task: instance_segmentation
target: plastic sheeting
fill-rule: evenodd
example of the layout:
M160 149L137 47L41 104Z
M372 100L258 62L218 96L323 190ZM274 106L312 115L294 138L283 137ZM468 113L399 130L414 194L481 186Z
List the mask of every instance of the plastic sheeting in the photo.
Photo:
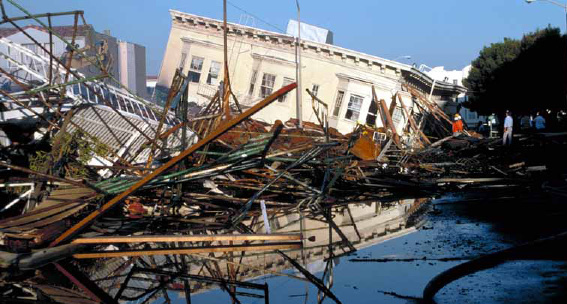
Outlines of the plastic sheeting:
M333 44L333 33L329 30L308 24L301 22L301 39L308 40L320 43ZM289 20L286 32L287 34L292 36L297 37L298 31L298 22L295 20Z

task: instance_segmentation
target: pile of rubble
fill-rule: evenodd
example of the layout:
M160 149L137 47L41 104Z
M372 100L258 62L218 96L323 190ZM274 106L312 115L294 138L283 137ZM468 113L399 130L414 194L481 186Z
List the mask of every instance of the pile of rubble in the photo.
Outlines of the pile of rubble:
M244 110L231 92L228 74L224 86L202 109L190 112L187 95L188 77L177 71L164 107L159 107L128 92L97 62L90 63L101 70L98 77L86 77L71 66L76 41L69 41L69 55L59 58L39 43L43 56L2 38L0 44L11 52L0 52L10 69L0 69L2 79L12 90L0 90L2 148L0 154L2 195L5 203L0 205L0 267L18 272L36 269L52 263L66 276L75 280L82 275L76 268L119 257L128 261L115 269L136 265L137 257L167 256L160 263L171 263L180 271L190 269L190 261L176 256L204 253L232 265L228 275L205 263L208 275L184 273L180 276L219 285L236 300L236 286L267 291L266 287L237 280L234 252L275 252L294 267L325 296L339 302L322 280L306 271L298 255L288 256L285 250L302 249L306 241L304 227L286 234L271 232L270 221L278 215L295 216L300 223L306 219L325 223L340 241L329 243L347 253L357 250L335 221L333 212L340 209L350 212L349 205L388 204L407 198L431 196L455 184L527 184L536 172L551 169L547 163L522 158L525 152L511 153L529 145L540 147L547 141L565 137L521 137L514 151L501 146L498 139L483 139L478 136L449 136L450 119L434 104L410 86L403 87L419 101L420 113L406 107L400 97L395 95L406 116L405 134L398 134L385 100L373 99L383 127L360 125L350 134L343 135L328 126L328 105L310 93L318 124L293 120L268 124L252 120L251 116L296 88L296 83L285 86L251 107ZM120 289L113 300L95 284L80 284L102 302L116 302L124 290ZM173 280L180 273L168 273L165 266L160 270L145 266L144 274ZM145 285L144 297L154 298L154 291L168 288L168 279ZM39 18L53 17L26 15L26 19L34 19L55 35ZM4 15L3 20L22 30L12 18ZM68 12L76 19L82 18L82 12ZM182 287L190 295L190 287L187 279ZM129 284L127 277L122 283L123 288ZM445 138L432 143L434 137ZM96 262L78 262L91 259Z

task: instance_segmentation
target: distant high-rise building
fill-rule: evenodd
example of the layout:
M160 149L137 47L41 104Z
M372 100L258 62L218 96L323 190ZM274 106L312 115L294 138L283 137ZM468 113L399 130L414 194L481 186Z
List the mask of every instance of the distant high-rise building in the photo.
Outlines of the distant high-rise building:
M51 29L56 35L51 36L52 43L50 47L50 36L48 31L42 27L30 25L23 28L26 33L41 44L45 50L38 46L26 35L15 28L0 28L0 38L6 38L29 49L40 56L47 56L47 51L51 50L54 55L59 58L68 53L70 49L67 44L56 36L60 36L69 42L74 41L75 47L83 51L87 56L74 52L71 66L87 76L94 76L100 73L100 67L93 66L92 62L96 62L109 73L132 92L142 97L147 97L145 82L146 74L146 60L145 47L140 45L120 40L110 35L110 31L106 30L102 33L96 32L91 25L79 25L76 29L72 26L55 26ZM1 49L0 51L9 53L11 49ZM9 65L9 62L3 61L1 65Z

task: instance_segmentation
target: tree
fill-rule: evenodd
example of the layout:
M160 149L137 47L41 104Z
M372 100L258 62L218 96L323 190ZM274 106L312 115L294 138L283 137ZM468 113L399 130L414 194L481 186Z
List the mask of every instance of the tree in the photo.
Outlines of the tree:
M567 109L567 37L561 36L559 28L548 28L524 35L521 40L505 38L503 42L495 43L483 48L478 58L473 61L471 72L464 82L465 86L472 92L468 107L482 114L502 113L507 109L517 113L526 113L536 110L549 109L556 110Z

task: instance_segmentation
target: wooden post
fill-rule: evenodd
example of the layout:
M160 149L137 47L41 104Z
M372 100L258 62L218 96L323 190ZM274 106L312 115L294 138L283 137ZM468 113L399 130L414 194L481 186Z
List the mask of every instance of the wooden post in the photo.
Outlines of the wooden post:
M392 138L397 147L401 149L400 137L397 133L396 128L391 117L384 99L380 99L379 103L381 110L381 112L386 116L385 118L388 126L392 132Z
M431 144L430 140L427 137L419 128L415 121L403 102L403 101L399 93L395 94L399 100L400 104L410 123L410 125L414 131L415 132L421 136L425 142L429 145Z

